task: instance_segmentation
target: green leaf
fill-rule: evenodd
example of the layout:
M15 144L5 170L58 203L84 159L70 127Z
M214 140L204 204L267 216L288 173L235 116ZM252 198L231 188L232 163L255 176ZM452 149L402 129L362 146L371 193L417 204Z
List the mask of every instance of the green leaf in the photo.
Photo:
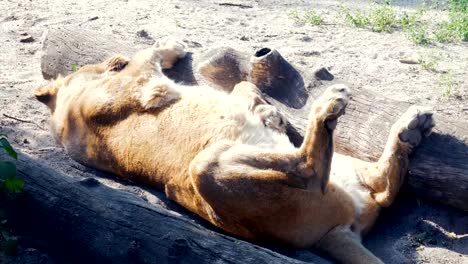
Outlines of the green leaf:
M10 178L5 180L5 185L7 189L10 193L20 193L24 185L24 181L22 179L15 177L14 178Z
M4 179L15 178L16 176L16 165L12 162L7 161L5 162L0 162L0 178Z
M78 71L79 67L77 64L72 64L71 67L73 72L74 72Z
M1 247L2 251L4 251L6 255L12 256L16 255L17 251L18 241L15 239L9 239L3 242L2 241Z
M15 159L17 159L17 154L15 150L12 147L8 141L5 135L0 135L0 147L4 148L8 155L9 155Z

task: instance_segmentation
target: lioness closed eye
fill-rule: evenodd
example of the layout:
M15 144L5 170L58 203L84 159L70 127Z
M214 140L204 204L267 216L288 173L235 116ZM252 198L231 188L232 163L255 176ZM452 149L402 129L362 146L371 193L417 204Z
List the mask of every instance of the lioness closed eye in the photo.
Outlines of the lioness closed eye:
M239 83L230 94L205 86L189 87L176 84L162 74L162 69L171 68L177 60L185 55L182 45L175 41L164 41L153 47L139 52L131 59L121 56L116 56L100 64L84 66L76 72L56 80L48 86L36 90L35 96L50 108L54 133L71 157L87 165L163 189L168 197L225 231L253 241L273 241L301 248L315 247L343 263L382 263L379 259L361 245L360 237L372 227L382 207L389 206L393 201L401 185L408 166L408 155L431 130L434 125L431 112L422 108L412 107L393 125L384 151L378 162L373 163L333 153L333 132L338 118L343 114L351 91L344 85L333 85L312 105L305 139L299 149L293 146L284 132L286 120L274 107L264 102L253 84L246 82Z

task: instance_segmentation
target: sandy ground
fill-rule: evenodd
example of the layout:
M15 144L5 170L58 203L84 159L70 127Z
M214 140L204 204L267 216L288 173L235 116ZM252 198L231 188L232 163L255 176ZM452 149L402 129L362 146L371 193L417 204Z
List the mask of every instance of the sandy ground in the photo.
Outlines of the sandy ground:
M362 29L356 29L345 26L338 14L338 1L282 1L278 0L232 1L187 0L167 1L101 0L72 2L56 0L37 1L1 0L0 7L0 132L8 134L14 146L20 151L43 161L56 169L77 177L91 177L97 172L86 168L68 158L61 147L56 145L48 130L48 109L33 98L32 90L45 82L40 73L40 57L41 39L45 31L52 28L75 27L95 30L137 43L142 42L150 43L161 37L169 35L186 40L191 51L203 52L217 46L229 46L250 52L261 47L277 48L284 57L292 63L306 67L326 66L336 76L349 82L356 89L365 87L392 99L430 106L440 114L463 119L468 118L468 54L468 45L456 44L429 46L416 46L409 41L403 33L375 33ZM404 196L396 204L384 212L375 229L365 240L366 246L388 263L468 263L468 214L422 201L410 196ZM6 259L0 256L0 262L7 260L12 263L53 263L54 260L26 243L23 247L22 257ZM324 17L325 25L315 26L299 23L288 15L293 10L305 10L314 9ZM150 203L160 203L159 199L152 193L108 177L98 178L108 185L136 193L147 198ZM423 70L420 65L402 64L399 59L418 60L436 54L438 63L433 71ZM295 258L322 263L327 262L307 251L285 252ZM368 4L364 1L347 2L347 6L364 7ZM432 11L428 13L438 19L447 15L440 11ZM448 97L446 91L448 73L451 90ZM142 30L150 34L148 38L136 33ZM221 5L228 2L247 7ZM34 38L28 43L27 37Z

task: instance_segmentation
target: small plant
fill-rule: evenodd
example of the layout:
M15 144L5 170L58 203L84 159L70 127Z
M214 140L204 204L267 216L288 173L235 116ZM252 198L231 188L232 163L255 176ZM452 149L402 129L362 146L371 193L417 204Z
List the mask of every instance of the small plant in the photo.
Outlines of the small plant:
M439 25L439 27L434 33L434 35L437 41L443 43L451 43L460 41L460 38L456 31L453 30L451 25L447 22L443 22L443 23Z
M389 2L383 5L379 5L373 9L369 16L369 19L372 31L377 32L392 32L398 25L397 15L394 9L391 7Z
M448 99L453 93L454 87L454 81L452 72L447 72L449 73L444 74L439 78L438 85L439 89L442 90L442 96L444 99Z
M367 28L375 32L393 32L394 30L401 29L407 34L408 38L416 44L422 45L429 44L436 40L439 42L453 42L468 41L468 0L450 0L448 5L449 15L449 20L438 25L430 24L430 21L423 21L422 17L430 7L425 1L416 12L404 12L400 15L391 5L391 1L385 1L383 4L374 6L368 13L358 10L354 12L340 4L339 8L344 19L348 24L358 28Z
M373 7L368 15L360 10L355 11L354 14L349 10L351 9L346 8L341 4L339 7L344 17L345 21L349 24L358 28L368 28L375 32L392 32L398 25L397 12L390 6L390 2L387 2L383 5L377 5Z
M434 34L436 38L439 42L453 42L468 41L468 0L451 0L449 3L449 20L441 23L435 31Z
M10 161L0 161L0 200L3 199L9 195L14 194L21 192L24 184L23 180L17 177L16 164ZM0 251L1 251L8 255L15 255L17 248L17 239L11 235L7 227L7 222L5 213L2 211L0 211ZM4 150L11 158L17 160L18 156L16 152L12 147L9 142L6 135L0 133L0 148Z
M426 24L420 24L412 27L407 28L405 31L407 33L408 37L413 43L421 45L424 45L432 43L432 41L430 37L429 38L428 27Z
M438 64L438 62L439 58L433 55L431 56L420 57L418 61L421 66L424 70L431 71L435 71Z
M425 12L428 10L429 6L424 3L423 4L418 10L419 11L409 13L405 12L403 14L399 19L399 23L401 27L411 41L416 44L423 45L432 43L432 40L429 35L429 27L428 23L424 22L422 18Z
M289 13L289 17L295 20L300 20L299 12L297 10L293 10Z
M72 71L74 72L78 71L79 67L77 64L72 64L71 67Z
M366 28L369 24L369 19L365 14L358 10L353 14L351 12L348 8L345 8L341 3L339 7L344 17L345 21L349 24L358 28Z
M304 13L303 20L307 23L314 25L319 25L323 23L323 21L322 17L313 10L309 10Z
M14 162L8 161L0 161L0 191L12 193L16 193L20 192L24 184L23 180L16 176L16 166ZM0 133L0 148L4 149L8 155L12 158L16 160L18 158L17 154L10 144L8 140L6 135Z
M323 19L318 13L313 10L309 10L304 12L302 16L297 10L294 10L289 13L289 17L293 19L298 22L315 25L319 25L323 23Z

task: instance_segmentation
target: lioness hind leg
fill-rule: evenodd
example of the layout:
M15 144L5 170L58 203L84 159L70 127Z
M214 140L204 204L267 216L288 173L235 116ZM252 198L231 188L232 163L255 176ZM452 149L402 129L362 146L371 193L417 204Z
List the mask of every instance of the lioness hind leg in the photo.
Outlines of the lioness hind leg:
M300 178L294 176L294 171L300 161L295 154L277 153L238 144L231 142L220 142L199 153L192 162L189 169L193 187L203 200L204 217L214 224L229 232L245 238L261 241L266 241L273 238L297 247L316 247L342 263L382 263L373 254L363 247L357 235L351 232L349 227L355 216L355 212L352 208L352 202L343 198L340 189L335 188L323 195L318 191L306 191Z
M192 161L189 167L189 171L192 187L202 200L196 211L212 223L231 233L259 241L265 241L273 238L298 247L309 248L325 234L332 227L345 223L351 224L355 215L351 201L346 199L347 195L339 189L335 188L323 195L319 188L308 189L309 179L302 178L297 168L302 161L294 150L287 152L270 151L252 146L239 144L231 141L223 141L215 144L200 152ZM190 205L194 200L193 196L184 195L176 185L173 190L166 190L170 198L182 203Z
M383 262L374 255L361 244L359 236L352 232L348 226L338 226L330 231L317 243L315 247L320 250L328 254L333 258L341 263L358 264L379 264Z
M357 170L360 177L364 184L368 186L374 199L380 206L385 207L390 205L395 198L402 184L409 165L409 160L408 156L415 147L419 144L423 137L427 137L430 133L435 124L434 120L432 117L432 112L425 108L413 106L408 109L392 127L390 133L386 146L382 155L378 162L374 163L368 163Z

